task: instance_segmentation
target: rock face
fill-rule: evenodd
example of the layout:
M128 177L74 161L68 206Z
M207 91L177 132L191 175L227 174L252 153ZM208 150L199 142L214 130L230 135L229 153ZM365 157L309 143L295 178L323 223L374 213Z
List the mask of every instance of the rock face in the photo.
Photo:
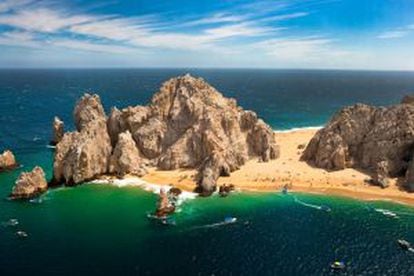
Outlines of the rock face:
M115 147L112 155L110 159L110 163L109 172L117 175L121 177L129 174L139 176L143 176L147 172L139 155L139 152L129 130L124 132L120 133Z
M93 95L85 94L76 105L74 112L74 119L77 131L65 133L62 139L56 146L54 161L54 182L64 182L68 185L74 185L94 178L100 175L108 172L109 162L112 150L111 144L107 129L106 118L99 96Z
M2 171L11 170L17 167L18 165L16 161L15 157L11 151L9 150L5 150L0 156L0 172Z
M405 103L389 107L376 107L360 104L345 108L337 113L323 129L319 130L309 143L301 158L317 167L333 170L339 170L351 167L365 170L373 174L373 182L383 187L388 185L386 177L406 176L405 186L409 190L414 190L414 166L413 162L414 150L414 105Z
M48 186L45 178L45 174L42 168L36 166L31 172L22 172L16 181L10 196L11 199L26 199L35 197L46 191Z
M53 145L55 145L61 141L63 137L64 133L64 123L59 118L55 116L54 119L52 129L53 137L51 143Z
M148 164L163 170L169 170L181 168L193 168L199 170L196 179L199 192L207 196L215 191L217 178L221 176L227 176L232 172L240 168L248 159L255 158L265 161L279 157L279 151L272 129L261 120L251 111L245 111L239 107L234 99L228 99L200 78L184 75L165 82L147 106L128 107L121 110L113 108L104 126L105 116L98 96L85 95L75 107L75 120L78 131L65 134L57 146L55 160L55 179L77 183L100 174L111 172L122 175L131 172L140 175L144 173L142 164ZM114 147L113 154L110 147ZM109 160L110 165L106 166Z

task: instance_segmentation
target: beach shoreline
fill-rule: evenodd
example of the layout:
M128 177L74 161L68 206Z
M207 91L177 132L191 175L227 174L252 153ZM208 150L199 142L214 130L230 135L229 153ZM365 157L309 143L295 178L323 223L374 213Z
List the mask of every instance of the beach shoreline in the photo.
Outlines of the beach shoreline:
M305 162L299 160L303 150L303 146L307 144L319 128L312 128L294 129L290 131L275 131L276 140L280 147L281 154L278 159L267 162L260 162L256 160L250 160L238 170L234 172L228 177L219 177L218 186L225 184L233 184L239 191L264 192L280 192L286 184L290 191L317 194L339 196L368 201L387 201L414 206L414 195L403 190L397 185L399 179L390 179L390 186L385 189L368 184L369 175L356 169L347 169L339 171L328 171L310 166ZM197 171L184 169L165 171L150 168L148 174L142 177L142 181L149 183L156 183L163 186L175 186L185 191L192 192L196 186L194 179Z

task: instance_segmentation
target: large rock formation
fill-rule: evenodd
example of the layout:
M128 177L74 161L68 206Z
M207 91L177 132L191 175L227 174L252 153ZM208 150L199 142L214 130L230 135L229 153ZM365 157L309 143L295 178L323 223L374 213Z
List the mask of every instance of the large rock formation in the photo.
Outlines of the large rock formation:
M216 189L216 181L219 176L225 176L238 169L250 158L258 158L262 161L267 161L278 157L279 152L272 129L261 120L251 111L245 111L237 105L235 100L226 98L202 79L187 75L166 81L153 97L151 103L147 106L128 107L121 110L113 108L104 126L105 116L98 96L85 95L75 109L75 120L78 131L65 134L62 140L57 146L54 166L55 179L77 183L104 173L124 174L134 172L140 175L143 162L163 170L169 170L181 168L194 168L199 170L197 177L198 191L207 196ZM111 157L111 145L114 150Z
M93 95L85 94L76 105L74 112L74 119L77 131L65 133L62 139L56 146L54 161L54 178L53 182L64 182L68 185L78 184L84 181L92 179L100 175L108 172L109 162L112 150L112 148L106 125L106 118L99 96Z
M56 116L55 115L52 127L52 130L53 136L51 141L50 144L55 145L61 141L63 137L64 133L64 123Z
M407 99L401 104L388 107L376 107L360 104L345 108L338 112L323 129L319 130L310 142L302 155L302 159L317 167L333 170L338 170L351 167L365 170L372 174L374 182L383 187L387 187L386 177L406 176L405 186L409 190L414 190L414 166L413 162L414 148L414 107Z
M31 172L22 172L16 181L11 193L10 196L11 199L26 199L35 197L46 191L48 186L45 178L45 174L42 168L36 166Z
M5 150L1 155L0 153L0 172L2 171L11 170L17 167L18 165L15 158L14 154L9 150Z

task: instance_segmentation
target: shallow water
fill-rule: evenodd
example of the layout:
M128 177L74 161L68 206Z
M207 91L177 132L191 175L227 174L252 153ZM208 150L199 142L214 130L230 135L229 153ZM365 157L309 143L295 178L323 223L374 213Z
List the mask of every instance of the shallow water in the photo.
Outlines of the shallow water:
M401 237L414 243L414 210L410 207L387 203L368 203L344 198L299 194L285 196L278 192L261 194L251 193L234 194L227 198L211 197L186 201L175 216L176 226L168 227L147 219L146 214L154 209L156 195L134 187L117 187L99 184L92 184L69 188L60 188L52 190L37 200L30 202L0 200L0 223L0 247L0 275L74 275L151 275L168 274L189 275L335 275L328 267L333 260L342 260L348 265L342 275L410 275L414 273L414 253L401 251L395 241ZM0 174L0 198L6 198L19 172L30 169L37 164L44 168L49 179L51 175L53 149L47 148L53 116L57 113L70 127L73 106L77 98L87 89L99 92L107 110L113 105L145 104L163 81L172 76L189 71L208 80L227 96L235 97L242 106L255 110L276 129L322 125L338 107L356 102L379 104L396 104L404 93L414 90L414 74L410 73L271 70L172 70L80 70L0 71L0 149L12 148L23 167L15 171ZM400 219L389 218L374 210L379 208L394 211ZM235 224L222 224L225 217L230 215L238 218ZM15 234L21 229L30 235L24 240ZM14 218L18 220L18 225L8 227L7 222ZM329 206L331 212L322 211L320 206Z

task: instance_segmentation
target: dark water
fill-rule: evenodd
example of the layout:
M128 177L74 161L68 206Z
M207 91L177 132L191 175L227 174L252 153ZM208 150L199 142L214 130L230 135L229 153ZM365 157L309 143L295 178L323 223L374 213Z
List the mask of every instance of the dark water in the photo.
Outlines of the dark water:
M253 275L414 275L414 253L401 251L394 241L400 237L414 242L414 209L388 203L368 203L341 198L295 194L304 204L279 194L238 194L225 199L215 197L186 201L176 216L177 226L169 227L155 224L146 219L146 213L154 208L155 195L134 187L122 188L100 185L85 185L80 187L53 190L41 198L41 202L12 202L0 199L0 223L16 217L21 224L14 227L0 225L0 275ZM171 70L58 70L0 71L0 150L11 147L24 167L13 172L0 174L0 198L6 198L19 171L31 169L36 163L43 166L50 178L52 152L46 146L50 136L50 125L54 115L59 115L68 125L72 124L72 109L77 98L87 89L99 93L107 110L113 105L120 107L133 104L145 104L165 79L188 71L203 77L227 96L235 97L241 106L254 110L276 129L285 129L321 125L341 106L359 102L383 105L397 103L404 94L414 91L414 73L377 72L301 71L261 70ZM328 266L334 260L346 261L347 269L341 273L333 273ZM399 219L387 218L372 207L392 210L399 215ZM239 218L235 224L212 226L222 220L227 214ZM19 239L14 233L21 229L30 234L26 240ZM312 207L327 205L333 210L328 213Z

